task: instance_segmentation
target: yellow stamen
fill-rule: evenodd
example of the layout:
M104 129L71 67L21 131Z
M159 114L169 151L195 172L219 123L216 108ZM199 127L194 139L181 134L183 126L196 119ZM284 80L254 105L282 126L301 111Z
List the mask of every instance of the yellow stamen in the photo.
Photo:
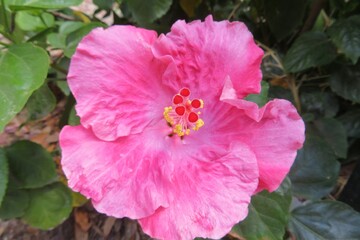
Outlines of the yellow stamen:
M198 119L198 121L196 122L194 127L193 130L197 130L196 131L200 129L204 124L204 121L202 119Z
M172 125L174 124L173 120L172 119L169 115L169 114L172 110L172 109L171 105L170 107L166 107L164 108L164 112L163 114L166 121Z

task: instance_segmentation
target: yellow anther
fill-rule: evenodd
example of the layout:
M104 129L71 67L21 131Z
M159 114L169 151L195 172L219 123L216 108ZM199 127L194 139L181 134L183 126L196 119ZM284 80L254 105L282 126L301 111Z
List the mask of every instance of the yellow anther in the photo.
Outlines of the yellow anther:
M172 110L172 109L171 105L170 107L166 107L164 108L164 112L163 114L166 121L172 125L174 124L172 119L169 115L169 114Z
M179 137L180 135L180 137L185 135L185 134L182 130L182 126L179 124L175 125L175 126L173 130L173 132L177 134Z
M193 130L197 130L196 131L200 129L204 124L204 121L202 119L198 119L198 121L196 122L194 127Z
M201 103L200 108L203 108L204 106L204 101L201 99L199 99L200 103Z

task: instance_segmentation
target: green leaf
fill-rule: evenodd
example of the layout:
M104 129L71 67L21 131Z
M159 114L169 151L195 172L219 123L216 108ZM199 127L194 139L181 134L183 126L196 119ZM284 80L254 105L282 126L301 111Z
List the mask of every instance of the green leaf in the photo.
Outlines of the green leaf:
M289 72L299 72L305 70L309 68L314 67L325 65L331 63L337 56L335 47L323 32L308 32L300 36L293 44L287 53L284 59L284 65L285 69Z
M75 51L78 44L84 36L91 32L92 29L99 27L106 27L106 25L102 23L98 22L92 22L90 23L85 25L72 32L67 36L66 41L66 47L64 51L64 55L70 59L75 52Z
M10 170L14 176L21 184L22 188L36 188L41 187L53 182L57 179L55 164L50 154L40 145L33 142L27 141L19 141L6 148L6 154L8 159Z
M30 201L29 206L26 210L25 214L23 218L27 223L34 227L42 229L49 229L54 227L58 225L64 221L68 217L71 212L72 208L72 199L70 190L66 186L59 182L38 189L34 189L29 191L30 197Z
M298 151L298 153L289 175L292 183L292 188L294 195L311 199L318 199L327 195L333 188L336 183L339 172L340 166L332 149L325 140L314 136L308 135L302 149Z
M46 83L45 84L33 93L29 99L26 105L26 107L29 113L29 118L32 120L39 119L44 117L50 113L52 111L53 111L56 105L56 98Z
M161 17L169 10L172 3L172 0L149 0L145 1L141 0L126 0L123 2L127 3L128 8L136 22L140 23L141 24L146 23L150 23L157 19Z
M305 11L307 5L307 1L301 0L294 0L290 1L286 0L264 0L265 17L269 24L270 29L277 39L281 40L291 34L295 28L301 24Z
M0 148L0 207L3 200L7 187L9 175L8 168L8 161L6 157L4 149Z
M27 190L19 189L8 189L5 196L3 200L3 202L0 208L0 218L3 219L7 219L21 217L25 214L25 211L29 204L29 196Z
M353 64L357 64L356 63L360 55L360 15L356 15L348 18L348 19L336 21L328 30L328 33L335 44L339 49L342 52L349 58L352 60Z
M360 230L359 226L360 220L360 214L347 205L337 201L319 201L294 209L291 215L289 226L290 231L295 235L296 239L319 239L323 240L336 239L340 240L341 239L360 239Z
M348 100L360 103L360 63L355 66L351 66L347 67L344 66L337 69L336 70L330 77L330 84L331 88L335 93Z
M315 130L314 128L312 134L313 135L315 135L321 138L326 141L333 150L336 155L341 158L346 158L347 154L348 145L347 140L347 136L346 131L344 127L341 122L335 119L331 118L324 118L314 121Z
M249 212L247 218L233 227L232 231L238 234L248 240L256 240L260 239L275 240L282 239L285 233L285 228L288 222L289 214L289 209L292 197L290 191L290 182L287 178L279 191L271 193L264 191L252 197L251 203L249 206Z
M47 74L49 63L49 58L46 51L29 43L24 44L12 45L0 58L0 133L4 127L24 106L31 94L43 84Z
M115 1L116 0L93 0L93 3L99 7L101 9L111 9Z
M11 10L17 10L36 9L56 9L79 5L82 1L83 0L5 0L7 5L9 6Z
M345 128L347 132L347 135L350 137L360 138L360 109L356 109L356 110L349 111L339 117L338 120L342 123Z
M80 125L80 118L77 114L75 108L76 107L72 107L70 111L69 117L68 119L68 123L69 125L74 126Z
M85 25L83 22L67 21L65 22L61 22L57 24L61 25L59 27L59 32L57 33L52 33L47 36L47 39L50 44L52 47L57 48L64 49L67 47L66 40L68 34L77 30Z
M46 29L55 25L55 19L53 15L48 13L44 12L24 11L22 11L17 13L15 19L16 23L20 28L21 29L25 31L41 31Z
M264 106L267 103L268 99L269 85L267 82L263 81L261 83L261 92L258 94L250 94L244 99L246 100L257 103L259 106L260 107Z
M72 200L72 206L75 207L79 207L83 205L87 202L88 202L88 199L84 196L81 194L77 192L71 192Z

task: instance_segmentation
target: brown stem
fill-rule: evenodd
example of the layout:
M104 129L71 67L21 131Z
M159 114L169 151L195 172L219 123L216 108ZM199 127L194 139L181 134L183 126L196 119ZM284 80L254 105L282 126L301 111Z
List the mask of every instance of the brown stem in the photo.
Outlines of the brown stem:
M327 0L315 0L311 6L311 8L308 16L300 32L301 33L305 32L311 29L313 26L321 10L322 9L323 9L327 2Z
M301 113L301 103L299 95L299 90L300 84L298 87L296 84L295 78L293 76L289 76L288 81L289 87L293 96L295 103L295 105L299 113Z

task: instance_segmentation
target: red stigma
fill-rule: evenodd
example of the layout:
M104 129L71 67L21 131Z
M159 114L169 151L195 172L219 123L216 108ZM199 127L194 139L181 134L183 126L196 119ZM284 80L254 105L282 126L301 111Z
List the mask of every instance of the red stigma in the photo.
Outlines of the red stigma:
M173 102L175 105L183 103L183 97L179 95L175 95L173 98Z
M179 106L175 108L175 112L180 116L183 116L185 112L185 107L183 106Z
M194 108L200 108L201 106L201 101L197 99L195 99L191 101L191 106Z
M190 90L187 88L182 88L180 91L180 95L184 97L188 97L190 94Z
M189 122L194 123L199 119L198 115L194 112L191 112L188 117Z

